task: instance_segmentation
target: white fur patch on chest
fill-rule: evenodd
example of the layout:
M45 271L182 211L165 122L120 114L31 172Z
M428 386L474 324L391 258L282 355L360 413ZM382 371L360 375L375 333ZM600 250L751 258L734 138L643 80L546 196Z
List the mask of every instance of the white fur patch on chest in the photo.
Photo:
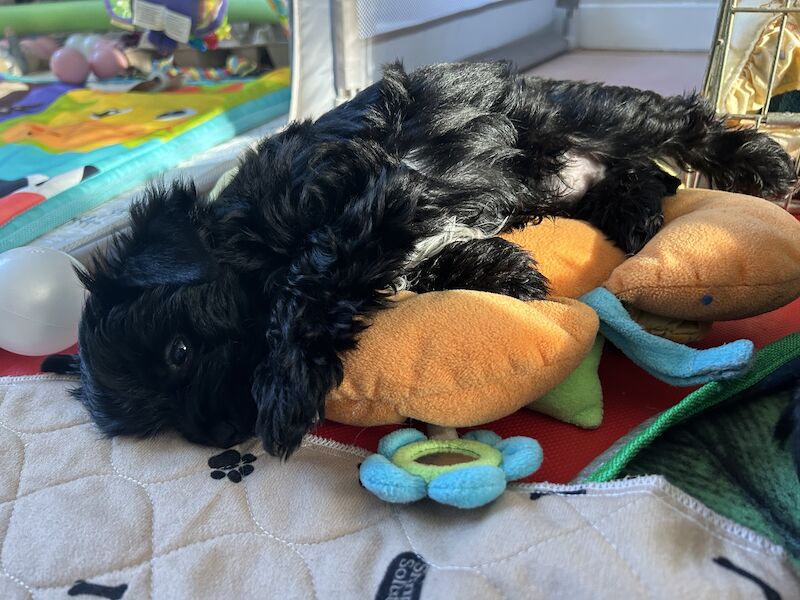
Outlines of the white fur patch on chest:
M565 166L554 178L554 189L561 198L560 203L571 207L584 196L588 190L599 182L605 177L606 167L594 157L576 152L570 151L565 154Z
M442 220L438 234L420 239L407 257L404 266L404 273L412 270L424 261L437 255L446 247L455 243L471 240L488 238L500 232L505 224L505 220L498 224L495 229L487 232L477 227L470 226L460 223L454 218ZM397 290L408 289L409 283L404 275L396 279L394 285Z
M437 234L420 239L406 259L406 269L418 266L421 262L438 254L446 247L454 243L477 239L484 239L492 236L501 230L502 225L496 226L496 231L488 232L476 227L472 227L458 222L454 217L443 221Z

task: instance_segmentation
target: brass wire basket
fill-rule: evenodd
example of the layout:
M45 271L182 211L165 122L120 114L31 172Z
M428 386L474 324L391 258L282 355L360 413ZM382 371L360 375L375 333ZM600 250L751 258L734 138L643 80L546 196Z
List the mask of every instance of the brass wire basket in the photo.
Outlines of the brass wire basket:
M800 112L781 112L772 106L779 87L779 65L782 78L781 89L791 88L800 94L800 79L792 74L793 69L787 67L797 54L796 66L800 74L800 47L795 44L800 38L800 0L775 0L758 4L739 0L721 0L702 90L702 94L712 102L718 114L725 115L732 125L753 126L764 131L779 141L795 159L796 167L800 173ZM749 107L736 106L737 110L730 110L735 103L725 91L733 88L732 77L740 77L741 73L730 73L736 50L733 45L738 19L758 20L760 26L753 26L748 40L746 31L739 45L750 48L748 55L737 57L745 70L758 51L765 84L759 92L760 99ZM794 213L800 213L800 198L795 194L780 201L781 206ZM704 185L698 173L689 173L686 180L689 186Z

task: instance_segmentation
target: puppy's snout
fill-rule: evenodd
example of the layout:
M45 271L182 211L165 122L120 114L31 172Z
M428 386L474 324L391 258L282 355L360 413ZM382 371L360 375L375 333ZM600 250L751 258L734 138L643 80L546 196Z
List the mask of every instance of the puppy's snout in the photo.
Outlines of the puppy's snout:
M220 422L215 424L211 432L211 440L214 445L221 448L228 448L244 441L249 438L252 434L239 429L233 424L229 422Z

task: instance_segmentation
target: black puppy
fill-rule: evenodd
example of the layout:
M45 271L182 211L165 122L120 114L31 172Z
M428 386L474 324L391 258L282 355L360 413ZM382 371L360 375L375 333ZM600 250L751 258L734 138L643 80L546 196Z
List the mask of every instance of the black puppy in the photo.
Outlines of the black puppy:
M543 298L547 287L530 254L494 235L550 215L565 214L591 221L628 253L636 252L662 225L660 202L678 183L651 162L657 157L705 172L720 188L777 198L790 192L796 178L790 158L774 141L750 129L727 130L708 105L696 96L664 98L651 92L592 84L552 81L517 75L507 63L434 65L407 74L399 64L387 68L381 80L314 122L293 123L244 157L236 177L213 204L198 198L191 186L153 189L132 211L132 228L83 280L91 293L80 325L79 356L49 358L45 369L80 373L81 385L75 392L105 433L149 435L171 427L196 442L226 447L257 433L270 454L286 457L298 447L304 434L323 416L325 395L343 379L341 354L353 348L367 316L384 306L387 295L402 285L417 291L464 288L502 293L524 299Z

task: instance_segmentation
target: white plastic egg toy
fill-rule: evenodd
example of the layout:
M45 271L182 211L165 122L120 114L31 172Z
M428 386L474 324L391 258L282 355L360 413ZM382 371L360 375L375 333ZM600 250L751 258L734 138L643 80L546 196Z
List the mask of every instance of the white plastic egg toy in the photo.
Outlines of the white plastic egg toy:
M89 34L81 41L80 45L77 49L81 51L87 58L91 55L94 50L96 45L102 40L102 36L95 34Z
M64 41L63 47L72 48L80 51L86 37L84 34L72 34Z
M78 327L86 293L73 268L82 268L80 263L67 254L51 249L32 247L20 247L0 254L0 348L22 355L38 356L60 352L76 343Z

